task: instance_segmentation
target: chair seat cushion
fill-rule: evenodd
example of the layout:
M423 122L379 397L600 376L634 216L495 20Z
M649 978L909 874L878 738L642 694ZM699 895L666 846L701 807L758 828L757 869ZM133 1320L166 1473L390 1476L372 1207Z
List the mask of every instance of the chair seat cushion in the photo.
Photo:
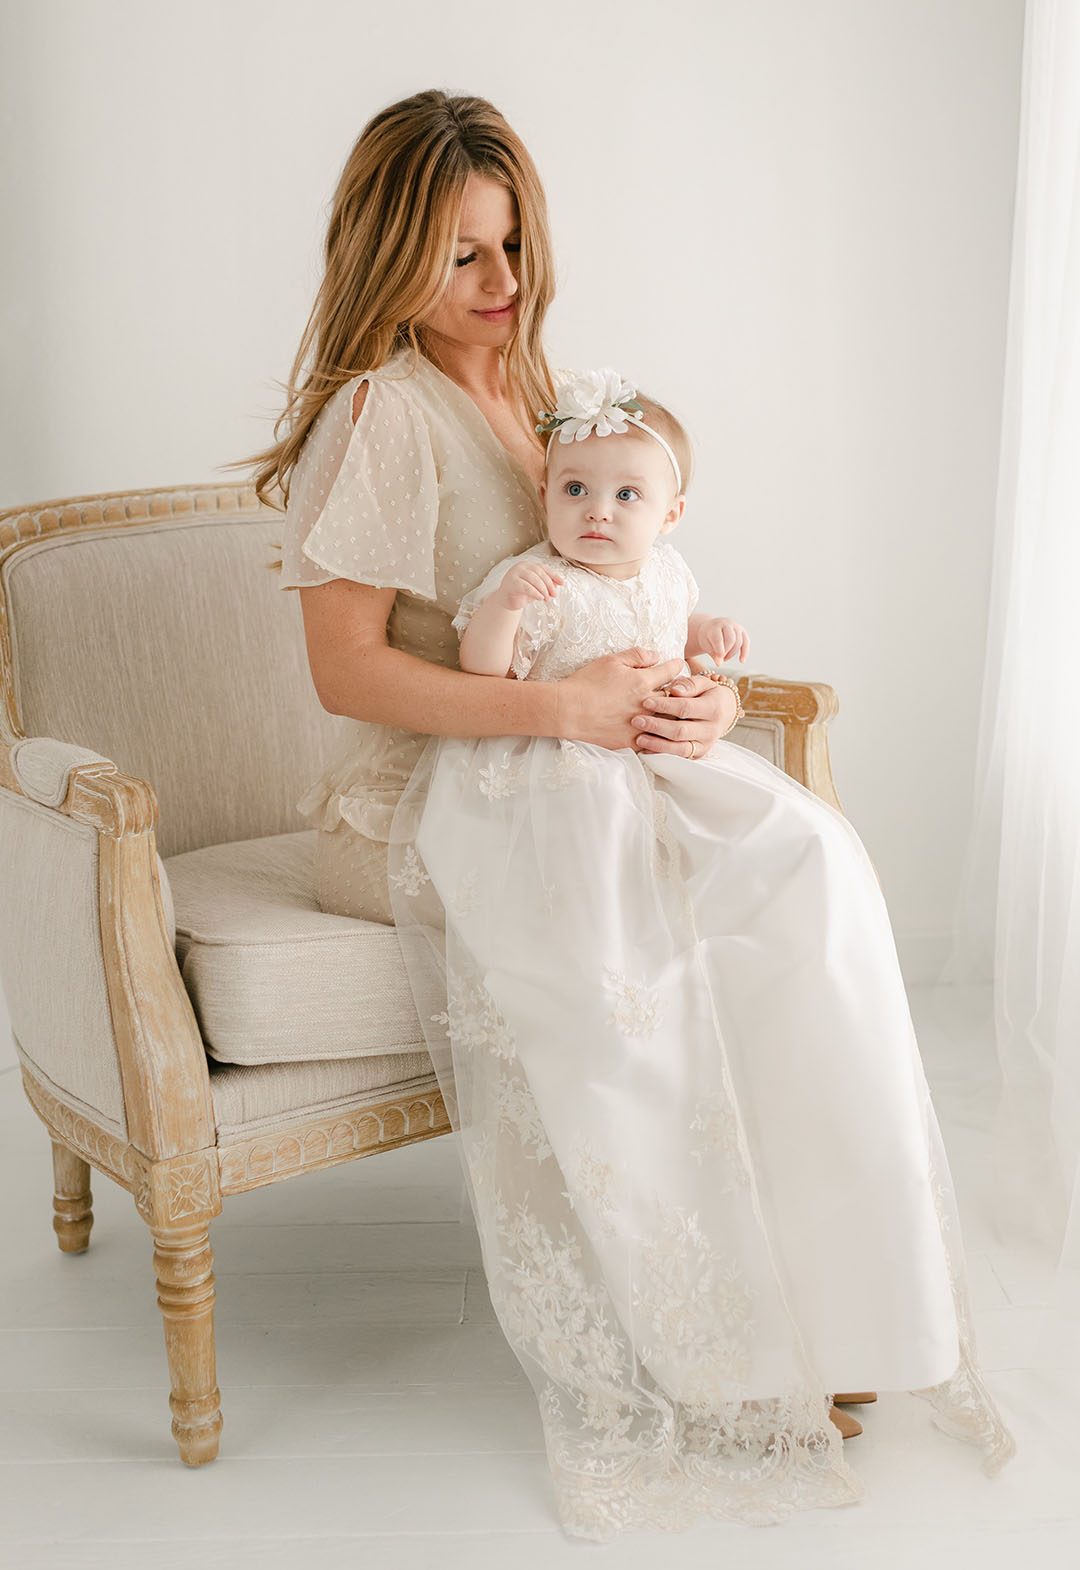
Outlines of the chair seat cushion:
M413 1096L438 1097L440 1091L428 1052L360 1056L350 1060L249 1066L210 1062L210 1087L218 1147L266 1133L280 1138L291 1127L340 1117L343 1122L335 1137L348 1143L355 1138L348 1115L388 1100Z
M165 864L175 910L177 956L209 1057L226 1064L265 1064L419 1052L430 1063L394 926L322 912L315 896L314 864L317 830L302 831L204 847L168 858Z

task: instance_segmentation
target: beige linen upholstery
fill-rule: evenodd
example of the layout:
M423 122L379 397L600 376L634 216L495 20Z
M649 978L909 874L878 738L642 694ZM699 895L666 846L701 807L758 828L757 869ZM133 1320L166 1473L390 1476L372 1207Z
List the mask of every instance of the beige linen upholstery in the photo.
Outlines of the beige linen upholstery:
M66 796L72 771L81 764L109 762L103 756L89 749L66 744L49 737L29 737L14 744L10 754L10 764L25 795L47 806L59 806Z
M346 1059L398 1049L427 1053L394 927L320 911L314 894L316 829L204 848L171 858L166 864L177 914L176 952L207 1051L216 1060L241 1064L265 1064L312 1059Z
M214 1348L211 1222L231 1195L450 1131L448 1117L412 1002L394 927L322 912L313 893L316 833L295 806L339 743L341 724L320 708L308 671L299 604L266 568L282 538L280 514L258 506L250 487L197 487L83 497L0 513L0 978L8 1000L25 1093L53 1143L54 1229L63 1252L85 1251L92 1227L91 1166L128 1190L148 1230L171 1382L172 1431L184 1462L195 1467L216 1457L222 1425ZM836 696L824 685L740 679L746 718L733 733L839 807L829 773L826 728ZM474 423L474 440L496 442L485 422Z
M3 791L0 810L4 888L17 896L5 900L3 983L17 1054L39 1070L76 1113L96 1116L103 1127L122 1139L127 1133L120 1075L114 1046L104 962L98 933L98 835L91 827L71 820L32 800Z
M101 754L50 738L29 737L14 744L10 754L10 763L16 778L26 796L46 806L59 806L67 795L72 771L83 763L110 763ZM158 854L156 858L166 921L171 942L175 944L175 914L166 872L161 858Z
M313 1119L332 1125L322 1138L333 1139L335 1114L347 1115L385 1101L388 1082L400 1090L431 1090L431 1060L426 1050L327 1062L305 1062L271 1067L210 1064L210 1088L214 1109L219 1148L265 1134L290 1138ZM347 1120L342 1126L355 1154L361 1153L352 1125Z
M24 735L60 739L102 753L122 771L153 782L159 804L158 849L164 858L198 846L309 827L294 805L328 759L343 725L320 706L308 671L298 596L272 592L278 575L266 569L281 531L278 516L265 511L261 517L187 516L165 518L140 526L54 533L24 546L5 563L5 589L10 609L14 694Z

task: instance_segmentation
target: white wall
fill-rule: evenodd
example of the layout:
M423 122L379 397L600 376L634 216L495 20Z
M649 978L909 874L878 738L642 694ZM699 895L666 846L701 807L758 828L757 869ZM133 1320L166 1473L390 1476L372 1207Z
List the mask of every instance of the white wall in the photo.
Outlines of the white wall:
M521 9L479 2L188 0L181 7L138 0L21 0L4 10L0 282L7 364L0 392L3 505L123 487L237 479L216 467L265 443L316 283L323 224L343 157L368 116L389 102L430 85L490 97L526 140L547 187L557 248L560 290L548 322L554 364L614 364L681 413L698 441L698 476L676 540L702 582L702 604L749 626L752 670L832 684L841 701L830 735L839 796L879 870L909 981L929 978L943 953L966 825L989 577L1022 48L1023 0L635 0L541 9L525 37Z

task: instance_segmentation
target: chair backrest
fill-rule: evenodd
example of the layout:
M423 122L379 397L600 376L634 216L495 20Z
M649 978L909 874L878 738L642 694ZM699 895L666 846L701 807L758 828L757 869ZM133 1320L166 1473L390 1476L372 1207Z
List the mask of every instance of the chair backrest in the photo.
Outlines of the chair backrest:
M200 846L307 828L294 803L324 766L345 721L321 708L308 669L298 593L283 593L267 564L280 537L281 514L258 504L252 487L197 486L76 498L0 514L0 690L11 726L25 735L49 736L93 749L153 785L159 801L158 848L163 858Z

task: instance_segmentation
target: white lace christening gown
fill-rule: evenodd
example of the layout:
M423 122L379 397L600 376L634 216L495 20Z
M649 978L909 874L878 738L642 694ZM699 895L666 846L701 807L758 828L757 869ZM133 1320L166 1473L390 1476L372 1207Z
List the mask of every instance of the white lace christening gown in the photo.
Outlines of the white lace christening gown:
M849 1504L865 1492L828 1415L833 1392L911 1391L932 1403L937 1426L982 1448L984 1471L994 1474L1016 1448L978 1371L959 1222L950 1173L917 1046L884 899L864 846L846 817L757 754L728 739L697 760L541 737L430 738L396 807L387 859L392 908L417 1008L460 1148L494 1312L537 1393L559 1516L567 1535L601 1541L629 1529L681 1530L703 1516L765 1525L800 1509ZM555 600L529 604L515 640L514 675L558 680L594 658L639 644L667 659L681 655L698 589L680 553L659 539L638 576L623 583L565 561L546 540L521 554L554 563L565 580ZM462 603L457 630L516 558L507 558Z

